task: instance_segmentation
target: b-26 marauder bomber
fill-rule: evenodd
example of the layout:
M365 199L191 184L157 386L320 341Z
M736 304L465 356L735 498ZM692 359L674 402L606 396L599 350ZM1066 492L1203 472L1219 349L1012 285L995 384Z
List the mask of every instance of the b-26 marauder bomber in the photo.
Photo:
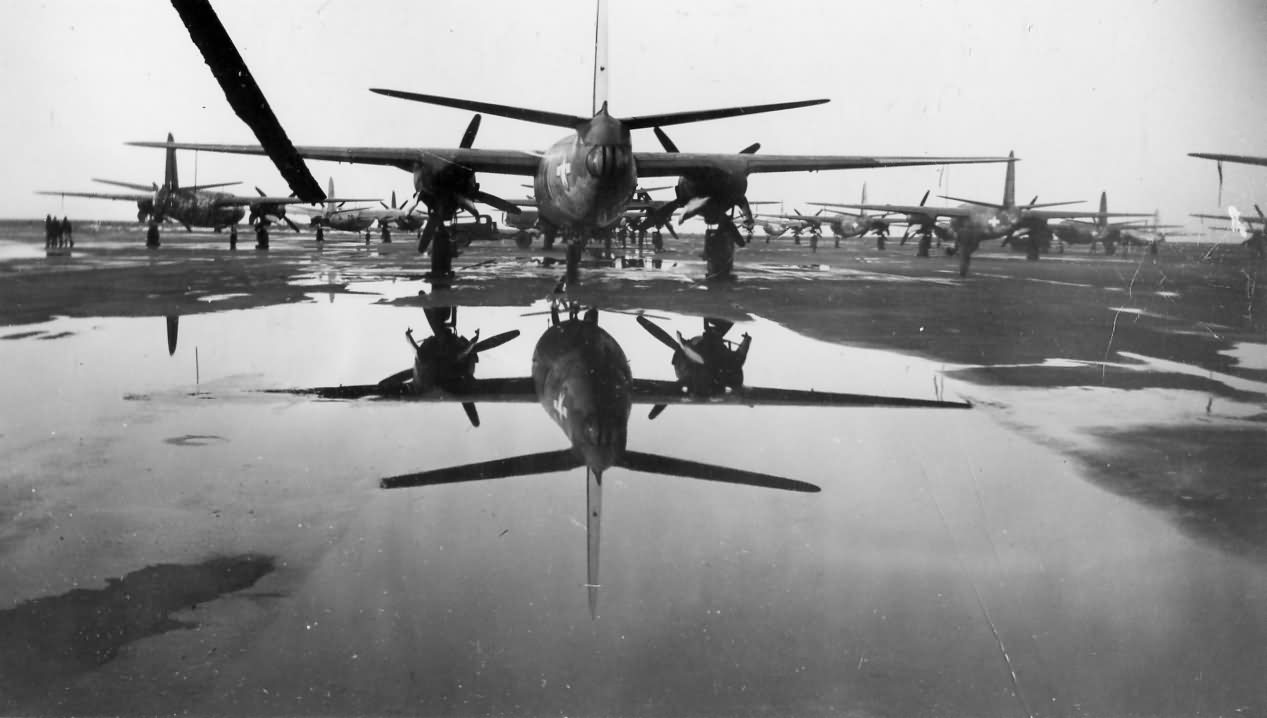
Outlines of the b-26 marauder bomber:
M540 220L568 242L569 275L574 275L585 242L610 232L621 219L640 177L678 177L678 204L691 207L710 223L706 244L710 277L732 277L734 245L740 236L732 220L734 209L744 208L748 174L759 173L999 162L1001 157L958 157L762 155L747 151L731 154L667 152L633 152L631 131L822 104L824 99L628 117L612 116L608 101L608 44L605 0L598 0L591 115L587 117L427 94L375 88L377 94L571 129L572 133L542 152L474 149L478 119L472 122L457 148L321 146L292 146L263 97L224 28L206 0L172 0L234 108L251 126L264 145L138 142L133 145L252 155L269 154L298 195L322 198L303 160L321 160L397 167L412 174L417 197L427 206L428 214L420 246L432 245L430 277L446 277L452 275L449 225L461 209L477 213L473 206L478 201L513 214L520 210L513 204L479 189L477 172L531 176Z
M478 354L517 338L517 329L482 340L456 334L456 307L430 307L425 310L433 335L416 343L411 330L406 334L414 353L414 365L374 384L309 388L283 391L332 399L377 398L403 400L460 402L473 426L479 426L476 402L537 402L567 437L571 447L383 478L380 487L390 489L470 482L567 471L585 466L587 482L587 590L591 617L596 617L599 582L599 550L604 472L611 468L789 491L818 492L821 488L808 482L626 449L628 426L633 403L652 404L651 420L672 404L717 404L970 409L968 402L744 386L743 366L752 340L746 336L738 346L724 340L731 322L705 318L703 335L689 339L675 338L640 314L638 324L674 352L671 359L677 379L672 381L633 378L630 363L619 343L598 324L599 310L568 306L568 319L561 318L559 301L551 304L551 324L537 342L532 356L531 377L477 379L473 376Z
M1028 244L1029 258L1037 260L1039 248L1050 242L1052 234L1049 220L1100 217L1148 217L1150 214L1106 213L1083 210L1053 210L1045 208L1074 204L1079 201L1052 202L1039 204L1036 196L1028 205L1018 206L1015 200L1015 153L1009 153L1002 202L998 204L947 196L942 198L964 203L954 207L935 207L887 204L827 205L906 215L906 222L916 228L919 238L918 256L927 257L938 219L948 218L950 222L946 232L956 243L956 251L960 256L960 276L967 276L971 256L981 241L994 239L1012 240L1024 236Z
M268 249L268 223L281 220L297 233L300 229L286 214L286 206L308 203L303 199L293 196L285 197L269 196L257 187L257 196L208 191L215 188L240 184L236 182L208 184L186 187L180 187L175 149L169 149L166 154L164 180L161 186L153 182L151 186L108 180L93 180L106 184L120 186L139 191L135 193L106 193L59 191L38 191L37 194L137 202L137 221L148 222L147 247L158 247L161 240L159 226L165 221L175 221L191 232L193 227L205 227L218 231L229 228L230 248L236 248L238 222L247 216L255 229L258 248ZM168 133L168 144L174 144L173 135ZM334 200L334 202L364 200Z

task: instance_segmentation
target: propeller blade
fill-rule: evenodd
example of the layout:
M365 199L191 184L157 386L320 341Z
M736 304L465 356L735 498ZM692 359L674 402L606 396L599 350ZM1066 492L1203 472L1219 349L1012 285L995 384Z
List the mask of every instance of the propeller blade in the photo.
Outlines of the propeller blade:
M481 114L475 114L472 118L467 127L460 142L459 147L463 149L468 149L472 147L480 126L482 118Z
M648 419L653 420L659 416L667 407L667 405L662 404L654 405L648 415Z
M502 345L512 340L520 335L520 330L513 330L479 341L472 346L472 351L475 353L486 351Z
M531 454L428 471L399 475L380 480L380 487L386 489L448 484L558 472L578 468L585 463L569 449Z
M255 190L256 190L259 196L267 196L266 194L262 189L257 186L255 186Z
M167 344L169 351L169 356L174 355L177 345L179 322L179 315L168 315L166 318Z
M680 350L689 360L698 365L704 365L705 362L702 356L688 345L685 339L680 332L677 332L678 345Z
M424 312L433 334L437 336L446 332L449 328L449 321L454 318L453 308L448 306L440 306L438 307L424 307Z
M1267 220L1267 215L1265 215L1259 204L1255 203L1254 206L1260 218Z
M468 419L473 427L480 427L480 421L475 402L463 402L462 407Z
M208 0L180 0L172 3L236 113L250 128L292 189L300 198L312 203L323 201L326 196L291 142L226 30Z
M678 235L674 229L671 223L666 223L665 227L673 237L676 241L679 239Z
M283 215L282 214L281 218L294 232L299 233L301 228L287 216Z
M636 320L640 326L667 347L675 351L679 348L677 343L672 336L660 327L643 316L638 316Z
M651 473L765 488L811 493L819 492L822 488L813 484L780 477L640 452L626 451L622 457L617 461L617 465L630 470Z
M501 198L482 191L477 191L474 196L476 200L508 214L515 215L521 214L522 210L519 206Z
M740 150L738 154L755 154L761 148L761 144L758 141Z
M926 202L929 197L931 190L927 189L918 205L922 207L925 206Z
M653 131L665 151L669 153L677 153L680 151L675 144L660 127L654 127Z

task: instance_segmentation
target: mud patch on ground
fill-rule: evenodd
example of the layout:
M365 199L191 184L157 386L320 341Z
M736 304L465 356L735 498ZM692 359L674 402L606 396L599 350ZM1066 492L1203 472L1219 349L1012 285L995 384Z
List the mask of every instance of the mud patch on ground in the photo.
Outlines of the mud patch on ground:
M239 556L214 558L195 565L158 564L133 572L120 579L109 579L104 589L76 589L61 595L27 601L0 613L0 698L0 709L13 710L41 697L53 686L65 683L112 660L125 645L168 631L192 628L196 625L171 618L173 614L251 586L275 569L273 557L249 554Z

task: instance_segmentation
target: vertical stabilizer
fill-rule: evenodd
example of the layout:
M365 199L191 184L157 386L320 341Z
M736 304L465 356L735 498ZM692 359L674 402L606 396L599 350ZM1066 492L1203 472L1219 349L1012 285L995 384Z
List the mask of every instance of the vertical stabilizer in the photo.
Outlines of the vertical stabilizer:
M607 0L597 0L596 25L594 48L594 66L592 108L592 113L597 114L608 102L609 79L608 56Z
M325 207L325 213L327 216L333 213L336 209L335 204L332 200L336 195L335 194L333 179L328 177L327 201Z
M592 619L596 619L599 582L599 557L602 504L602 474L587 467L587 519L586 523L587 537L587 587L589 611Z
M865 205L867 204L867 186L865 181L862 186L861 193L860 204ZM867 213L867 209L859 209L859 216L865 216Z
M1102 191L1099 204L1099 216L1097 216L1095 224L1097 229L1104 230L1108 228L1107 205L1107 196L1106 191Z
M164 182L164 186L170 190L175 190L179 188L175 148L171 146L174 141L173 135L169 132L167 136L167 141L168 145L166 152Z
M1015 200L1015 166L1014 151L1009 151L1005 179L1005 184L1002 205L1004 208L1011 209L1016 207Z

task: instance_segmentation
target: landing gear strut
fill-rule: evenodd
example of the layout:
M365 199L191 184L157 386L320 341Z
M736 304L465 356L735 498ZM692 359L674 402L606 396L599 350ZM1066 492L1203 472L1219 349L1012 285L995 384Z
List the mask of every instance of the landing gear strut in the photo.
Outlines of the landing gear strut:
M231 251L235 251L237 248L238 236L238 232L236 224L230 226L229 239L229 247Z
M147 248L158 248L160 245L160 235L157 222L151 222L148 226L146 237L146 244Z
M706 230L705 237L705 256L707 268L706 279L712 280L719 279L733 279L734 249L737 244L741 244L743 240L737 228L729 218L723 218L716 228Z
M436 222L431 232L423 231L424 240L420 240L420 251L423 246L422 242L427 241L426 237L430 233L431 268L426 277L432 280L446 279L453 276L452 264L453 252L453 243L450 230L440 222Z
M582 253L582 243L578 238L568 242L566 248L566 282L570 285L579 282L579 266Z
M261 221L256 226L256 237L257 241L256 248L258 250L269 250L269 237L267 225L266 223Z

